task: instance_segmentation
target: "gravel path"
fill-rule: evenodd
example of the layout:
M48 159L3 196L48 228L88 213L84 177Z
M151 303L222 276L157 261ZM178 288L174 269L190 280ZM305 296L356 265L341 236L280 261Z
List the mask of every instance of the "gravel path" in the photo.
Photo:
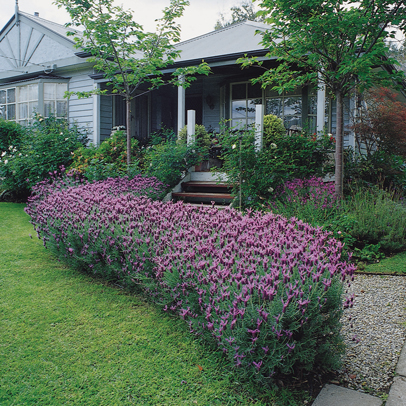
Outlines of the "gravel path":
M377 395L387 392L392 384L394 371L406 337L406 277L398 276L380 276L356 275L347 294L355 294L354 307L346 309L342 321L343 325L342 331L347 347L339 377L342 384L351 388Z

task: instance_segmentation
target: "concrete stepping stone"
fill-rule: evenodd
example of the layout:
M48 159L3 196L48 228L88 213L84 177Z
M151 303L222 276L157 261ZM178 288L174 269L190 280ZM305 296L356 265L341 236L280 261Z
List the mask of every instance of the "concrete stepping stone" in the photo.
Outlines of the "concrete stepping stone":
M326 384L315 400L312 406L382 406L383 401L379 398L370 395L346 388L331 384Z
M405 406L406 404L406 378L402 376L396 376L392 385L391 386L387 401L385 405L388 406Z

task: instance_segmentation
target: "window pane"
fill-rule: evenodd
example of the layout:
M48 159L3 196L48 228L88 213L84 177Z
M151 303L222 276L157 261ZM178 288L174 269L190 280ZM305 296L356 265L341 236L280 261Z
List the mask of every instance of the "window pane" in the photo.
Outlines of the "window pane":
M245 120L232 120L231 122L231 126L235 129L244 129L245 125Z
M301 116L302 108L302 102L301 97L286 97L284 101L284 116L288 115L292 115Z
M56 98L56 84L54 83L44 83L44 100L55 100Z
M38 110L38 102L37 101L29 103L29 118L32 118L34 113L36 113Z
M281 118L282 117L281 106L281 98L272 98L266 100L266 114L272 114L276 116Z
M248 105L247 116L250 117L255 117L256 108L256 104L259 104L258 101L260 102L260 100L259 99L255 99L253 100L248 100Z
M56 99L64 99L64 94L66 90L67 92L67 84L65 83L59 83L57 84L56 85Z
M260 85L259 83L254 85L248 84L248 98L262 98L262 92L261 83Z
M247 95L246 94L246 84L244 83L242 84L240 84L232 85L232 98L233 100L238 99L246 99Z
M284 124L285 128L290 129L300 129L302 125L301 118L302 117L289 116L285 116L284 119Z
M6 91L4 90L0 90L0 102L1 104L5 104L6 102Z
M308 114L313 115L317 115L317 96L310 96L309 99L309 107Z
M54 102L44 102L44 116L47 117L51 116L54 112Z
M28 103L19 103L19 119L24 119L28 118Z
M9 104L7 107L7 119L10 120L15 120L16 118L16 108L15 104Z
M38 84L33 84L35 85L29 85L29 89L28 90L29 94L28 96L30 101L38 100Z
M57 101L57 109L56 116L59 117L66 117L67 113L67 102L65 101Z
M243 119L245 119L246 115L246 110L247 110L246 106L246 102L245 100L241 100L239 101L232 101L232 118Z
M8 89L7 92L7 100L8 98L7 102L10 103L15 103L16 99L15 101L15 88L11 88L13 89Z
M6 119L6 105L0 105L0 118Z
M19 102L23 102L28 100L28 86L23 86L19 88Z

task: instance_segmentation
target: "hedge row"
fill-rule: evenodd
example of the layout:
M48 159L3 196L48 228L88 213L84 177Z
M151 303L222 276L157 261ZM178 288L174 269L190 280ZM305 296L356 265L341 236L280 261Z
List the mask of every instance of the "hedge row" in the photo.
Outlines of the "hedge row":
M212 207L195 208L178 203L155 201L142 195L145 190L155 190L161 187L154 179L140 178L131 182L125 179L112 179L91 184L57 187L42 184L38 186L26 209L44 245L73 266L130 286L139 287L166 311L175 312L189 324L192 333L217 343L234 368L244 376L270 382L276 373L291 373L303 368L310 371L318 363L327 368L335 368L343 348L339 334L342 311L342 296L343 282L353 277L354 266L341 259L342 244L333 239L329 234L300 221L289 220L271 213L265 214L250 212L244 215L233 209L218 210ZM346 305L351 305L351 299L347 299Z

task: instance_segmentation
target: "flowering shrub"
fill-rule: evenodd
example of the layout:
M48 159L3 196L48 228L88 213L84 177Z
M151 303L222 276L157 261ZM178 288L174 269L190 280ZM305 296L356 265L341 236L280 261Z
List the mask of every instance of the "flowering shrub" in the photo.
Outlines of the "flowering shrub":
M73 152L72 157L72 163L70 168L81 173L85 178L91 182L106 179L110 177L118 177L128 174L127 159L126 133L121 130L113 133L109 138L104 141L97 147L92 145L86 146L82 146ZM138 141L135 139L131 139L131 159L136 161L136 165L131 168L134 176L140 172L137 168L138 163L141 158L138 146Z
M20 144L21 139L25 132L25 127L24 127L17 123L0 118L0 154L8 151L10 145L18 148Z
M333 142L327 134L319 136L306 134L278 135L278 141L267 142L262 150L258 152L255 147L255 138L253 130L246 131L236 134L234 129L223 126L220 142L223 148L222 158L224 159L223 169L227 174L230 181L234 186L234 194L238 194L241 188L244 206L257 206L270 198L274 189L285 181L295 178L307 178L311 176L323 176L331 169L327 166L329 159L329 154L333 149Z
M3 187L19 195L27 195L33 186L37 183L47 178L50 172L57 170L61 165L68 166L72 157L71 153L81 145L86 142L86 134L74 125L71 125L65 120L52 117L46 118L37 115L33 124L22 139L19 146L10 145L5 154L2 154L0 161L0 178L3 178Z
M44 245L73 266L142 289L167 311L175 312L189 324L191 332L216 342L230 362L243 376L270 383L275 373L290 373L303 368L309 370L318 362L328 368L336 367L342 348L339 333L340 326L342 282L353 275L354 267L341 260L342 244L331 238L329 234L300 221L291 220L272 214L248 213L244 215L232 209L221 210L203 207L198 209L178 203L162 203L136 194L143 194L145 189L155 190L156 181L145 179L127 188L130 181L117 179L58 190L51 193L42 186L38 186L26 209ZM351 298L346 301L346 305L351 305Z

